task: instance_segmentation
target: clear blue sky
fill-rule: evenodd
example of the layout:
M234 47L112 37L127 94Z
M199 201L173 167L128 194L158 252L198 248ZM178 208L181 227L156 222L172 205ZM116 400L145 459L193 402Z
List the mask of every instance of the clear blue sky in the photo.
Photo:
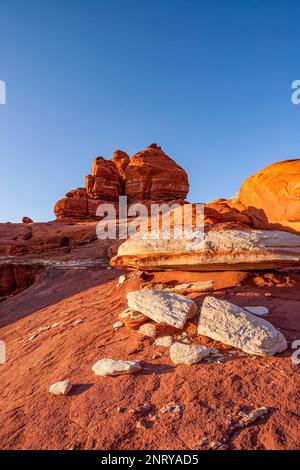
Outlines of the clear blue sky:
M300 106L293 105L290 98L292 81L300 78L299 46L300 42L300 1L294 0L23 0L0 0L0 78L7 84L7 105L0 105L0 221L19 221L24 214L42 222L53 219L52 205L69 190L84 185L84 176L89 173L93 158L99 154L110 158L114 149L120 148L132 154L153 142L157 143L189 172L191 188L189 201L201 202L234 195L245 178L271 162L300 156Z

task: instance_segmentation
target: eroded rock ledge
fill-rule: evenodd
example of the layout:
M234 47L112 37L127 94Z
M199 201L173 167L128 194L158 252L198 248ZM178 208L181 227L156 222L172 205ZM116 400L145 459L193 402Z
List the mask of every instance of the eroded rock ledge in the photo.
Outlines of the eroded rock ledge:
M300 236L291 233L276 231L247 230L243 231L235 230L228 230L224 231L209 231L204 238L200 236L189 239L154 240L145 238L139 234L127 240L119 247L118 254L110 261L114 267L146 270L171 270L206 271L273 269L300 265Z

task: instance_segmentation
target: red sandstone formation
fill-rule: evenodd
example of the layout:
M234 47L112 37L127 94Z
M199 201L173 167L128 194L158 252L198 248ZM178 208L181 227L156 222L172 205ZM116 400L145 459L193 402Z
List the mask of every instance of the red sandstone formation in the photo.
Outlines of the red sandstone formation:
M99 205L103 202L108 202L103 200L89 198L85 188L78 188L75 190L73 190L67 193L65 198L61 199L55 204L54 209L55 214L58 220L71 222L86 221L84 220L90 221L96 219L96 212Z
M295 159L272 164L247 179L242 185L240 191L240 201L247 209L253 221L255 228L272 229L292 231L300 234L300 159Z
M122 182L118 171L116 166L114 162L105 160L103 157L97 157L94 161L92 165L92 171L93 175L87 175L85 184L86 188L88 197L94 199L100 199L108 201L117 201L122 189Z
M129 164L126 169L126 175L125 192L131 202L147 200L153 201L164 200L162 201L184 200L189 190L189 186L188 177L185 171L173 160L160 149L156 144L151 144L146 150L136 153L131 159Z
M30 218L26 216L25 215L22 219L22 223L26 224L30 224L33 223L33 220Z
M216 220L212 223L221 222L235 222L238 224L242 224L250 226L252 225L252 221L249 215L246 210L243 210L240 206L240 211L229 203L231 202L223 199L219 199L209 203L205 205L205 213L208 213L210 209L217 212L219 215L214 217L212 213L212 218Z
M130 159L126 153L120 150L115 151L112 160L106 160L102 157L97 157L92 164L92 175L87 175L85 183L85 189L80 188L67 192L66 197L55 203L54 212L58 220L74 222L97 219L96 212L98 206L104 202L117 202L120 195L128 195L128 203L142 202L149 206L151 202L168 203L184 201L189 189L188 177L184 170L162 151L155 143L145 150L136 154Z
M116 150L112 159L112 161L115 165L123 182L125 182L126 176L126 169L130 161L130 157L124 152L120 150Z

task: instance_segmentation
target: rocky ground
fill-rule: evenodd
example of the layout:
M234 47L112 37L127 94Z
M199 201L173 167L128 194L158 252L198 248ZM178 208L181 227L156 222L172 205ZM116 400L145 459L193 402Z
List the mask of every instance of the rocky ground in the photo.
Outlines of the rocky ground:
M291 362L291 341L300 338L298 315L300 306L299 273L270 272L254 273L237 272L203 273L159 272L140 277L132 273L127 280L118 286L118 280L123 271L98 267L62 267L48 266L36 275L35 281L30 287L0 303L1 338L7 345L7 363L1 366L1 383L0 440L2 449L221 449L299 449L299 368ZM189 320L184 330L187 334L187 342L217 347L223 355L194 365L174 365L170 359L168 348L154 345L154 340L144 337L132 328L123 327L114 332L113 326L119 315L127 306L126 293L139 288L142 283L170 283L203 281L209 278L215 281L214 297L230 300L237 305L265 305L270 311L266 318L283 332L288 341L289 349L276 357L249 356L231 347L195 334L197 320ZM93 374L92 365L104 357L142 361L143 370L135 374L112 377L100 377ZM55 396L48 393L50 384L68 378L74 385L68 396ZM249 424L239 425L244 416L263 407L267 408L264 414ZM177 335L181 333L173 328L159 325L157 336ZM205 293L190 295L201 306Z
M245 181L237 198L217 200L206 205L204 211L205 241L155 242L127 240L118 251L121 241L99 241L96 235L96 208L103 201L117 203L119 195L127 195L130 202L177 202L184 205L189 186L187 174L155 144L131 157L118 149L111 160L97 157L84 187L70 191L54 207L58 221L37 224L25 216L22 224L0 224L0 340L6 344L6 362L1 365L0 449L186 449L195 450L252 449L300 449L299 414L299 367L292 359L294 341L300 339L300 282L299 193L300 159L272 165ZM156 299L168 298L170 290L186 297L172 299L173 309L161 311ZM246 311L240 307L266 307L268 326ZM107 369L130 368L133 373L115 376L102 376ZM132 364L99 361L104 359L139 362ZM140 311L124 314L129 303ZM67 395L55 395L60 391Z

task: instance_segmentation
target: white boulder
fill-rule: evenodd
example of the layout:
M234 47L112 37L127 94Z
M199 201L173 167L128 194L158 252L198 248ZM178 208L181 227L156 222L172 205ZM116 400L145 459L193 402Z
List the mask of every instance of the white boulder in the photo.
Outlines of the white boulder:
M170 347L172 345L173 341L173 340L172 336L162 336L164 337L157 338L154 343L155 346L166 347Z
M147 337L155 338L157 332L156 331L156 326L152 323L145 323L139 327L138 332L139 333Z
M156 322L167 324L180 329L183 327L188 317L190 317L193 313L197 311L197 307L194 301L186 298L181 295L174 293L157 290L143 290L130 292L127 295L128 306L132 309L139 311Z
M282 333L266 320L250 313L243 308L224 300L220 300L210 296L205 298L199 317L198 330L198 334L207 336L213 339L240 349L246 353L260 356L273 355L287 349L287 343L285 338Z
M52 384L49 389L49 393L56 395L66 395L71 391L72 387L72 383L68 380L63 380L65 381L62 381Z
M113 376L134 373L140 371L142 368L141 364L137 361L133 361L115 360L106 358L98 361L93 365L92 370L96 375L103 376Z
M173 363L178 364L194 364L199 362L203 359L211 355L215 350L204 346L193 344L192 345L175 342L170 348L170 357Z

